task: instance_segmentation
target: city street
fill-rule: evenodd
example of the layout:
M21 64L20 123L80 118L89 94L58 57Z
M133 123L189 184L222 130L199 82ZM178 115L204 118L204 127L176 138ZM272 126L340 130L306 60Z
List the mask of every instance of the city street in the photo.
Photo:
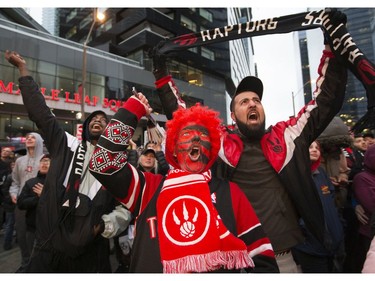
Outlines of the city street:
M21 257L19 248L16 242L16 240L14 236L14 241L12 250L4 251L3 247L4 235L2 231L0 234L0 273L13 273L17 270L20 265L21 261Z
M3 273L13 273L17 270L21 263L21 256L19 248L14 237L14 241L12 249L7 251L4 251L3 247L3 243L4 237L2 230L1 229L0 236L0 274ZM113 254L109 257L111 258L112 270L116 270L118 263L114 254ZM111 239L111 245L113 248L113 242Z

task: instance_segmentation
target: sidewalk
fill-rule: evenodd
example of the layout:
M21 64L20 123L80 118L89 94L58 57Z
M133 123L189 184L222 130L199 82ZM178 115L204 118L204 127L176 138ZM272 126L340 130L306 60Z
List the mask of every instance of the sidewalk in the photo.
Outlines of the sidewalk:
M1 277L1 273L15 273L15 272L19 267L21 263L21 257L20 250L16 241L15 237L14 237L12 250L4 251L3 246L4 237L3 233L0 232L0 280L2 280ZM114 252L110 257L112 265L112 270L116 270L118 263L116 259ZM113 246L113 243L111 239L111 246Z
M21 263L21 256L20 251L18 245L15 241L15 236L13 241L14 241L12 249L7 251L4 251L3 246L4 236L1 232L0 237L0 273L14 273L19 267Z

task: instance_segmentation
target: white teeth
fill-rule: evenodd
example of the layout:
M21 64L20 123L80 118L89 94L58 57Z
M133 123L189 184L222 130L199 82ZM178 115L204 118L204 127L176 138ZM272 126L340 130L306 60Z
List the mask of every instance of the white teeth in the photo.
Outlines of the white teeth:
M256 119L257 118L257 114L254 112L252 113L250 113L248 118L251 119Z
M194 161L198 160L200 156L200 149L196 147L193 147L190 152L190 156L189 154L191 160Z

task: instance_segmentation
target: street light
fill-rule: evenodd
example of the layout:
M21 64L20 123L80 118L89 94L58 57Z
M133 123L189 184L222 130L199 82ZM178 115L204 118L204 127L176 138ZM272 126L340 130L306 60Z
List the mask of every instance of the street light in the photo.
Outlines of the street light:
M80 94L81 102L81 121L83 122L85 119L85 102L86 89L85 85L86 83L86 79L87 51L87 44L90 38L92 31L97 19L101 21L105 18L103 13L98 13L98 8L94 8L93 11L93 19L89 32L85 41L84 40L83 49L83 54L82 75L82 81Z
M292 98L293 110L293 114L294 118L296 116L295 107L295 98L299 93L302 89L303 90L306 85L309 84L315 83L315 80L310 80L308 81L304 84L303 85L296 93L295 95L293 91L292 92Z

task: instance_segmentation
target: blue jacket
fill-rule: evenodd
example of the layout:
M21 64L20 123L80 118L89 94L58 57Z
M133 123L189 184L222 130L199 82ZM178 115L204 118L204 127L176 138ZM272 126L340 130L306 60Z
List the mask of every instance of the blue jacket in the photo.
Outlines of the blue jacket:
M323 207L324 217L326 224L326 237L330 238L331 242L331 246L329 250L327 246L326 247L316 239L306 227L304 222L301 218L299 221L306 239L303 243L298 244L295 248L309 254L321 256L333 256L338 249L344 237L343 227L341 222L340 217L334 202L334 197L335 189L323 168L320 167L311 173Z

